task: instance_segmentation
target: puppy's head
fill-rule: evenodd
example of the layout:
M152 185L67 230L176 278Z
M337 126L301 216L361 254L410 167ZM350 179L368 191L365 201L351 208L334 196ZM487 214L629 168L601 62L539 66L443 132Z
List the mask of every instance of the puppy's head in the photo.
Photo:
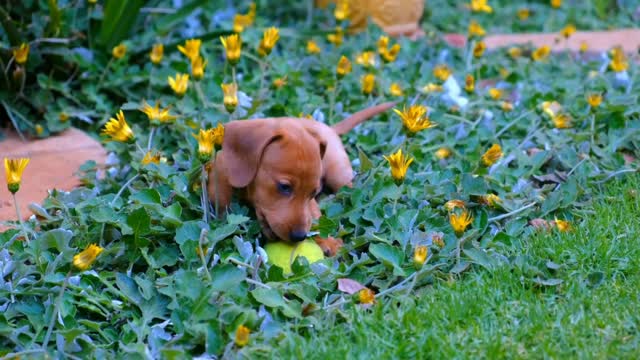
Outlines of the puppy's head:
M262 119L256 120L234 121L226 125L222 154L227 171L230 184L235 188L245 188L247 199L254 207L264 233L268 238L296 242L304 240L318 211L315 197L321 191L322 181L322 159L326 146L317 135L301 125L297 119Z

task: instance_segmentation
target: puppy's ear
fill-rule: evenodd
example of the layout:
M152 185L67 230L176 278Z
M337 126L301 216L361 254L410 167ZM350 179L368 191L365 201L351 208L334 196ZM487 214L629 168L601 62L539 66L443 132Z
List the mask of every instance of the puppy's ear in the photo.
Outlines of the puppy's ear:
M246 187L254 178L257 172L263 152L267 145L281 138L283 135L279 127L275 122L268 120L240 120L228 123L225 127L225 132L222 147L222 154L227 171L229 182L233 187L238 188Z
M320 154L321 159L323 159L326 151L327 145L326 141L315 131L313 129L307 128L307 132L309 133L318 141Z

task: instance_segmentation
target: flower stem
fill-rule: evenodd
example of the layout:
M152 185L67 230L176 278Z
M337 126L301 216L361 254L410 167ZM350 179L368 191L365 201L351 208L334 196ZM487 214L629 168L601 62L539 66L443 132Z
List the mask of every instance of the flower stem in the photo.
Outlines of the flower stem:
M12 193L16 214L17 215L21 230L23 233L24 238L25 236L25 241L29 242L29 238L24 224L18 203L17 198L15 193Z
M334 110L336 97L338 93L340 84L339 80L336 79L336 84L334 88L334 90L331 94L330 99L330 103L329 116L327 120L328 125L329 124L333 124L333 121L332 121Z
M200 101L203 105L205 109L209 108L209 104L207 101L201 86L201 84L199 81L195 83L195 87L198 97Z
M232 66L232 79L233 85L234 83L237 87L236 72L236 66L234 66L236 65Z
M107 64L100 77L98 82L98 86L100 86L103 82L104 77L106 74L112 63L114 58L112 57Z
M156 129L156 127L154 126L152 126L150 132L148 140L147 148L147 152L150 151L153 143L153 139Z
M114 198L110 203L110 207L111 205L112 207L115 202L121 195L124 190L125 189L136 179L139 177L139 174L137 174L134 176L125 183L116 194Z
M591 147L593 148L595 145L595 114L591 114L590 124L591 126Z
M53 330L55 324L55 320L58 315L59 310L61 305L63 294L67 286L68 280L71 274L71 270L70 269L64 280L56 301L50 321L48 327L47 331L42 344L43 349L46 349Z
M209 201L207 191L207 174L205 165L201 165L201 193L202 191L201 197L203 212L203 221L208 224L209 216Z
M212 280L210 273L208 269L207 264L205 260L202 245L207 235L208 231L207 229L202 229L200 235L199 242L198 240L199 257L202 263L205 273L206 276L209 282L213 281Z

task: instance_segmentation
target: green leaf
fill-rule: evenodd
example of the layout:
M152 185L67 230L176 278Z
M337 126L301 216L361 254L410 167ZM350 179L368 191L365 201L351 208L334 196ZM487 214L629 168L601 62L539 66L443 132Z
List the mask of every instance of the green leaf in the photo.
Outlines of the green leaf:
M130 198L133 202L143 205L157 205L161 204L161 199L160 195L158 191L154 189L146 189L132 195Z
M403 262L404 258L404 252L398 248L394 246L387 244L381 243L377 243L369 246L369 252L385 265L394 268L394 275L404 275L405 273L401 266Z
M137 305L141 303L143 299L134 280L125 274L120 273L116 273L116 284L121 292L128 300Z
M320 233L321 238L322 237L328 237L336 233L338 228L338 224L331 219L325 216L321 216L318 223L317 229Z
M489 256L486 252L481 249L469 248L471 249L462 249L463 253L469 257L473 263L477 264L487 269L493 269L495 265L494 259Z
M211 272L212 281L210 286L213 290L223 292L233 292L234 288L236 288L242 283L246 276L245 271L233 265L229 264L223 264L215 267Z
M185 222L177 229L175 239L176 242L181 245L188 241L198 241L200 237L201 229L201 221L189 221Z
M280 293L276 290L272 288L269 289L260 287L251 291L251 294L255 300L264 305L268 307L277 308L281 310L285 316L294 318L299 318L301 314L300 313L300 309L296 309L292 306L293 300L286 301Z
M104 15L100 32L98 38L98 42L105 47L110 52L111 48L116 45L121 41L128 37L130 31L138 17L138 14L144 2L143 0L129 0L125 1L119 0L107 0L104 6Z
M362 150L359 146L358 149L358 155L360 163L360 170L361 172L365 172L373 168L373 164L367 156Z
M127 218L127 223L133 230L134 236L137 238L145 235L150 232L150 227L151 219L147 211L143 208L139 208L132 212Z

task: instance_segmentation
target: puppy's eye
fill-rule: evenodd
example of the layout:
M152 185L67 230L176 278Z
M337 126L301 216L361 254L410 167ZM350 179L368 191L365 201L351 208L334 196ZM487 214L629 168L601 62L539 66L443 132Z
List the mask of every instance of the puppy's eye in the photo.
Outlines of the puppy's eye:
M277 189L280 194L285 195L291 195L293 191L293 189L291 185L287 183L278 182L277 185Z

